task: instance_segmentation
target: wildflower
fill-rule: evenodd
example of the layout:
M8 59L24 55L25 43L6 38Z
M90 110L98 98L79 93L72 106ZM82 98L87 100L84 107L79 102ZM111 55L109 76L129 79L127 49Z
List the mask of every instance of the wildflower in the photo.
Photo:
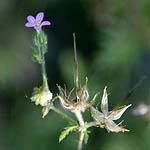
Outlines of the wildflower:
M105 86L104 91L101 104L101 108L102 112L99 112L98 110L91 106L91 112L92 116L96 122L97 121L98 121L101 128L106 128L108 132L121 132L130 131L120 126L119 125L123 122L121 122L118 124L117 124L112 120L118 120L126 110L127 108L131 106L131 104L127 106L125 106L115 111L109 111L108 113L108 98L106 88Z
M98 94L95 95L91 102L88 102L89 98L89 94L88 92L87 85L88 80L86 77L86 82L82 88L78 91L75 99L71 100L69 100L70 98L70 96L74 89L70 92L68 96L67 97L66 91L62 88L60 87L62 86L57 85L60 92L60 96L59 94L58 97L61 103L64 108L72 111L73 112L77 111L84 112L86 109L88 107L94 102Z
M43 107L48 105L48 104L52 98L52 94L53 95L48 89L43 86L39 88L34 88L33 97L32 95L31 100L35 102L36 105L40 105L39 104Z
M44 17L44 13L43 12L39 12L36 16L37 17L30 16L32 15L27 16L27 18L28 22L24 25L27 27L35 27L33 28L37 31L40 31L42 27L42 26L51 25L51 22L47 21L43 21L42 23L42 21Z

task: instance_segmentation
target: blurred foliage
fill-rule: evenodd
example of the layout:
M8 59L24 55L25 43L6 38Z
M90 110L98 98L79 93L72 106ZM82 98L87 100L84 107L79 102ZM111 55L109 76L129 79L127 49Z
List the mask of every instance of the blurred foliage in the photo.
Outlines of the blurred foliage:
M58 91L55 83L57 83L63 86L65 84L68 90L72 89L73 85L73 50L72 33L76 31L79 66L79 78L82 85L85 81L86 75L89 79L88 86L91 99L97 91L101 92L96 101L95 105L100 102L104 86L108 86L110 109L114 107L128 92L142 76L146 76L146 80L128 101L127 103L133 103L133 106L123 116L126 128L132 130L128 133L118 133L120 134L108 133L104 129L96 128L91 128L88 143L83 149L94 150L141 150L139 149L149 150L150 146L149 142L150 134L148 122L144 118L132 115L132 109L141 101L146 101L149 94L150 82L150 43L150 0L93 0L53 0L0 0L0 18L1 22L0 27L0 91L1 98L0 105L0 149L7 150L36 150L51 149L72 150L76 149L78 141L78 133L71 133L65 140L58 144L59 135L67 124L65 120L53 112L50 112L48 116L44 119L41 118L41 108L36 106L30 102L33 87L41 85L41 78L40 69L38 65L31 61L31 45L34 33L33 29L28 29L24 27L26 20L26 16L30 14L34 15L40 11L45 11L45 20L50 20L53 26L43 28L48 35L49 46L46 58L48 79L51 91L56 94ZM88 121L92 119L89 116L90 112L88 111L84 114ZM61 108L59 101L54 104Z

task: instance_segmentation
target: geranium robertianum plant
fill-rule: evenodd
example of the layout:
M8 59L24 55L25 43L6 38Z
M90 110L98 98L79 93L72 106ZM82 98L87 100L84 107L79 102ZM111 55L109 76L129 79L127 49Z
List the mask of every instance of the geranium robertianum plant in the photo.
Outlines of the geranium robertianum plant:
M122 127L121 124L122 122L118 124L115 123L114 120L118 120L130 105L121 107L125 103L127 99L135 90L140 83L135 86L129 93L112 111L108 111L108 98L106 88L105 86L104 91L102 98L101 104L101 108L102 112L98 111L98 109L94 108L93 104L95 100L99 93L96 93L94 97L90 100L89 92L87 86L88 80L87 76L84 86L79 86L78 71L77 55L76 48L76 44L75 33L73 33L74 53L74 86L72 90L67 95L67 91L57 84L58 89L60 93L53 94L49 89L46 72L45 65L45 55L47 51L47 43L48 43L46 34L43 32L42 27L43 26L51 25L51 22L47 21L43 21L44 14L45 13L41 12L36 15L35 19L32 15L27 17L28 22L24 25L27 27L31 27L35 28L34 45L32 48L32 54L33 60L41 65L41 69L43 80L43 84L38 88L34 88L33 94L31 100L37 105L42 105L42 116L43 118L47 115L50 110L52 110L61 115L69 122L70 126L65 127L59 138L60 143L70 132L74 131L79 133L80 135L79 137L78 150L82 150L83 140L86 145L88 139L88 135L90 132L87 128L98 126L102 128L106 128L108 132L117 132L115 133L129 131L129 130ZM53 103L57 98L60 102L62 107L72 113L76 116L76 120L73 119L65 113L55 107ZM85 118L83 118L83 114L87 108L90 110L93 121L89 122L85 121ZM73 91L74 93L74 98L70 98ZM54 97L52 96L57 95Z

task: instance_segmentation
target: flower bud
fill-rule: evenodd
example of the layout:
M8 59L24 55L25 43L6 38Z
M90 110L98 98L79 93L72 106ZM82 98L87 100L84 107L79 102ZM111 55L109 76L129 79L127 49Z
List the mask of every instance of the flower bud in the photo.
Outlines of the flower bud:
M46 118L44 117L48 114L49 110L48 107L43 107L42 112L42 118Z
M40 45L46 45L47 43L47 37L45 33L41 30L37 32L36 33L34 38L34 42L36 46L40 46L38 45L42 46Z

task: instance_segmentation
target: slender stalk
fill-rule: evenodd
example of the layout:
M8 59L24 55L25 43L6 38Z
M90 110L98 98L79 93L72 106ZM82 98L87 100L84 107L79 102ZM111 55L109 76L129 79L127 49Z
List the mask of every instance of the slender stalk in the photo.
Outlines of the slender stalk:
M77 56L76 43L76 37L74 32L73 34L73 38L74 52L74 87L75 85L74 89L75 87L76 96L77 96L77 92L79 84L78 86L78 67ZM78 97L76 97L76 98L77 98Z
M79 122L80 126L80 135L78 145L78 150L82 150L82 146L84 138L84 131L87 129L83 126L85 125L82 115L83 114L79 111L76 111L74 112Z
M87 128L98 125L100 123L95 121L95 122L84 123L83 116L82 118L82 113L80 111L76 111L74 112L79 122L80 126L80 135L78 145L78 150L82 150L82 148L84 137L84 133L87 129Z
M85 128L87 129L93 126L99 125L100 123L96 121L92 121L94 122L90 122L85 124Z
M81 130L80 134L78 146L78 150L82 150L82 145L84 138L84 132L82 131Z
M60 110L56 108L53 104L51 104L50 109L54 111L59 114L67 120L71 122L72 122L72 123L77 125L78 123L73 119L69 116Z
M46 70L45 61L44 53L45 49L44 51L43 46L39 46L38 48L39 48L41 60L41 67L43 79L43 84L46 85L44 86L48 88L47 78L46 74Z
M88 128L94 126L99 125L99 122L94 121L94 122L85 123L83 119L82 114L80 111L76 111L74 112L79 122L80 126L80 135L78 145L78 150L82 150L82 148L84 137L84 133L87 129Z
M74 113L76 116L79 122L80 126L84 126L84 121L82 115L80 111L75 111Z

